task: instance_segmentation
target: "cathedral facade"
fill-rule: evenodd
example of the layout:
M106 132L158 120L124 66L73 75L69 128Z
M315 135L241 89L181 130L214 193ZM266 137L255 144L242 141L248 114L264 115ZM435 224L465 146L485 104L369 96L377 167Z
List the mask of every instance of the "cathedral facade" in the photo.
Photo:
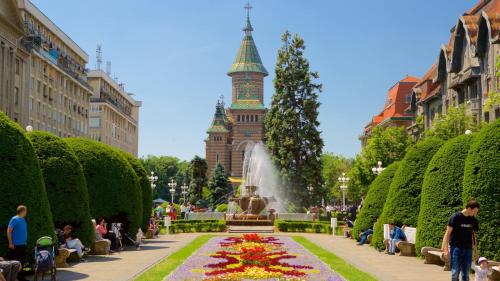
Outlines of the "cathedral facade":
M268 74L262 62L252 36L253 29L247 12L246 25L243 30L244 36L236 57L227 75L231 77L232 85L231 103L227 108L222 99L217 102L213 119L210 127L207 131L208 136L206 140L206 158L208 166L208 175L210 175L218 162L222 164L227 174L231 176L231 181L235 184L239 183L242 175L244 156L247 144L259 142L264 140L264 118L266 111L263 100L264 94L264 79Z

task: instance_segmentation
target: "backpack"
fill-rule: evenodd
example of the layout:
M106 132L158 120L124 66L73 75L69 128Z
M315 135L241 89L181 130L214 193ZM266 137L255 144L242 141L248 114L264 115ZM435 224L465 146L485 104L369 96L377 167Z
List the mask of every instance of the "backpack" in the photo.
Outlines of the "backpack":
M40 272L46 272L51 270L53 265L53 263L51 255L49 251L45 250L42 250L37 253L36 257L37 271Z

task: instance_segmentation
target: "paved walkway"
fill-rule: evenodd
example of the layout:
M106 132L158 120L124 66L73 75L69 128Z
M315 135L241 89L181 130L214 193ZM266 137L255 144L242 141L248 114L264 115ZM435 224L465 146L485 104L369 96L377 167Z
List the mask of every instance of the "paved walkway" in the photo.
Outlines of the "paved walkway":
M423 260L415 257L391 256L382 252L378 252L368 245L360 246L356 246L353 240L337 236L318 234L298 234L305 237L316 244L333 253L361 270L371 274L380 281L447 281L451 279L451 275L449 271L444 272L442 266L424 264ZM472 276L470 280L474 280Z
M140 251L136 251L133 247L124 251L107 256L90 256L86 262L73 264L70 268L64 268L58 269L57 276L57 281L126 281L131 280L139 274L189 243L200 234L194 233L174 235L165 235L153 240L149 240L142 246Z
M69 268L58 270L57 281L129 281L174 252L185 246L203 233L186 233L188 234L165 235L157 239L147 241L139 252L133 249L107 256L90 256L87 262L74 264ZM322 234L288 233L275 233L275 235L296 235L303 236L318 245L340 257L361 270L369 273L381 281L450 281L450 272L444 272L441 266L425 265L422 260L412 257L391 256L378 252L368 245L360 247L352 240L341 237ZM214 235L229 235L226 233L214 233Z

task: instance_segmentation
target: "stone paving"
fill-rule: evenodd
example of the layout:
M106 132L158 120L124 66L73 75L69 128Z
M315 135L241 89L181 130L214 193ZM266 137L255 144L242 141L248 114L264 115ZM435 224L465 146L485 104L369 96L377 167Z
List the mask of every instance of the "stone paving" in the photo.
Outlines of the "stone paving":
M141 273L171 254L185 246L203 233L188 233L186 234L164 235L157 239L147 241L139 252L133 249L107 256L90 256L87 262L74 264L70 268L58 269L57 281L128 281L132 280ZM296 235L303 236L363 271L369 273L381 281L446 281L451 279L450 272L444 272L441 266L425 265L421 259L410 257L390 256L376 251L368 245L362 246L356 246L353 240L342 237L322 234L290 233L277 233L273 235ZM229 235L220 233L215 235Z

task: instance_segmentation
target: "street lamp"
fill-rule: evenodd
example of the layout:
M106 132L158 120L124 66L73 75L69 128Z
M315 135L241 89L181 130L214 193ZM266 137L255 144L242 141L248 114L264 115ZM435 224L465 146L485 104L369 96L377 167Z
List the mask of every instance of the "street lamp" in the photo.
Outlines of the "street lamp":
M184 204L186 204L186 196L188 192L187 193L188 185L187 186L185 182L181 187L181 191L182 189L181 194L183 195L184 199Z
M174 199L175 189L177 185L177 183L173 180L175 179L171 179L170 183L168 183L169 188L170 187L171 199L172 205L174 201Z
M382 167L382 162L380 161L377 162L377 167L373 167L372 170L372 172L376 175L378 175L382 173L382 171L386 168Z
M343 196L342 205L342 209L345 210L345 194L348 188L347 183L350 179L344 175L347 175L343 172L341 177L338 178L338 180L341 184L340 188L342 192L342 198Z
M154 189L156 186L156 184L155 184L158 179L157 175L156 177L153 171L151 171L151 175L149 176L148 177L151 185L151 189Z
M315 188L311 185L313 184L310 184L306 187L309 192L309 193L311 200L311 204L312 202L312 193L314 189Z

